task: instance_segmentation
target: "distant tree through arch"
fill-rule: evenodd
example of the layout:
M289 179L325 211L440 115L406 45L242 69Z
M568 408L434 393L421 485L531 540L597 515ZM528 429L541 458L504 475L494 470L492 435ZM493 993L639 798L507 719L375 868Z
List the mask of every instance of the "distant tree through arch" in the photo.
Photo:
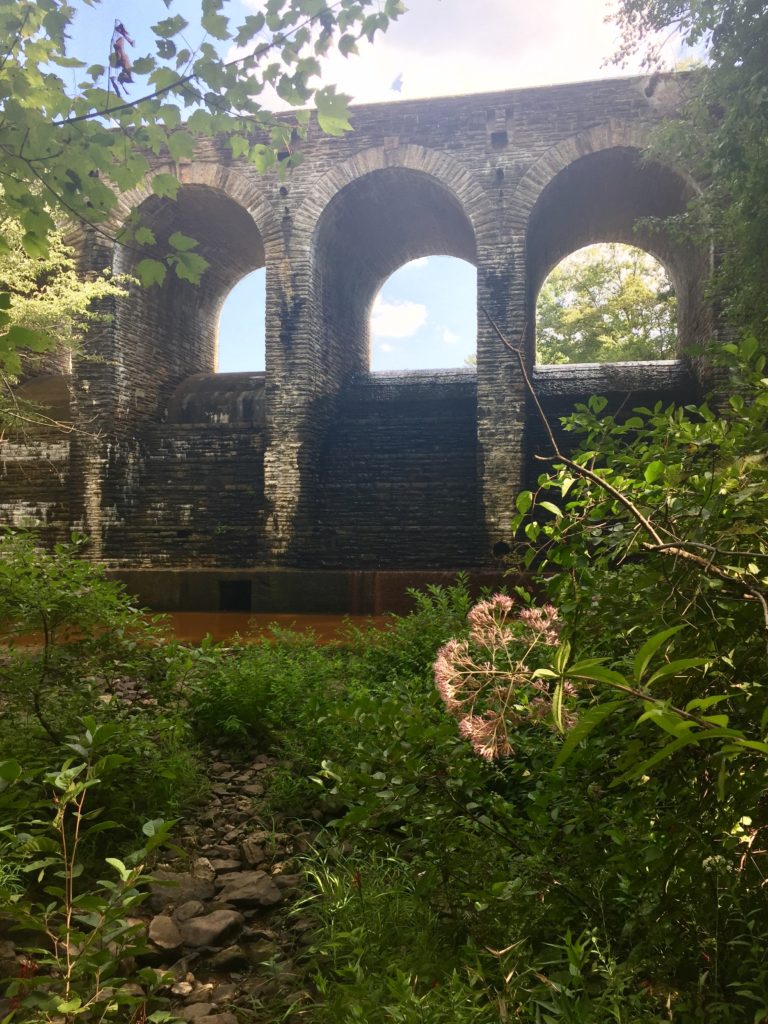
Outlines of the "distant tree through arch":
M601 243L582 248L563 259L546 278L538 297L536 323L536 360L538 364L621 362L673 359L677 357L677 304L673 286L664 267L649 253L636 247L619 243Z

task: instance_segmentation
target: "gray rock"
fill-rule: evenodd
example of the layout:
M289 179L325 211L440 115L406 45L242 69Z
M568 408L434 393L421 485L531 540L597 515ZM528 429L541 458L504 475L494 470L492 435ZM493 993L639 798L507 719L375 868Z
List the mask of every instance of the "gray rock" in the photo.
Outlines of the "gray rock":
M223 874L239 870L242 865L241 861L238 859L222 858L224 859L212 859L210 862L212 869L218 874Z
M180 930L185 944L192 947L219 946L230 940L241 930L245 922L243 916L235 910L220 909L200 917L196 917L181 924Z
M238 905L267 907L275 905L283 899L283 895L271 878L263 871L245 871L228 876L226 884L219 894L219 899Z
M217 1009L211 1002L200 1002L186 1006L179 1011L177 1011L179 1016L186 1021L200 1020L207 1017Z
M19 968L19 960L17 959L14 942L5 940L0 943L0 978L12 978L17 976Z
M238 1024L237 1017L232 1013L228 1011L211 1015L202 1019L199 1024Z
M213 994L213 999L216 1004L220 1005L234 1001L236 999L238 990L236 985L231 983L224 983L216 985Z
M158 915L151 920L148 929L149 939L158 947L165 950L176 950L184 943L177 925L171 917L166 915Z
M212 969L226 971L237 970L249 966L249 960L245 951L238 945L232 945L220 951L210 958L209 964Z
M179 905L190 900L197 900L204 901L212 898L215 893L214 882L193 877L189 872L177 872L166 869L158 869L153 872L154 881L150 886L150 897L147 905L156 912L162 911L165 907L172 903Z
M171 991L174 995L185 997L190 995L193 991L193 984L188 981L179 981L172 986Z
M243 859L248 865L252 867L264 862L266 859L266 855L263 844L264 840L259 838L263 833L256 833L255 835L246 839L242 842L240 847Z
M190 993L186 1001L187 1005L198 1003L211 1003L215 1002L213 995L213 984L204 984Z
M206 908L204 903L199 900L190 900L173 909L172 918L178 923L182 923L203 914Z
M191 869L191 873L194 878L207 882L213 881L216 873L211 864L210 860L206 857L200 856L193 861Z
M299 887L303 880L303 876L300 874L279 873L272 876L273 882L281 889L293 889Z

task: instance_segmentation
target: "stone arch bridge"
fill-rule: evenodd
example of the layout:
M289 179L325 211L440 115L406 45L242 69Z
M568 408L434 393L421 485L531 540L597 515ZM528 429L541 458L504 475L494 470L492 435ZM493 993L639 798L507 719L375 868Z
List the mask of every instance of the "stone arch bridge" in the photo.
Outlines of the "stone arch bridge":
M7 523L34 523L50 541L77 529L90 535L90 556L107 564L153 607L291 610L375 610L402 574L498 569L515 495L530 472L532 454L547 447L514 357L500 344L483 310L525 350L542 403L553 418L594 391L616 400L685 397L697 392L696 369L685 353L712 328L704 295L712 253L636 225L639 218L680 214L695 191L685 174L640 156L651 128L676 110L681 80L635 78L478 95L353 107L353 134L333 139L311 129L302 164L284 179L264 175L210 143L191 162L166 167L183 182L175 204L141 191L123 196L115 226L136 206L159 237L180 230L198 240L210 266L198 288L174 278L114 303L112 322L94 331L76 364L25 380L22 391L76 424L75 432L27 435L4 442L0 513ZM540 285L557 261L581 246L602 240L639 244L667 266L679 298L679 359L660 363L533 367L535 303ZM399 265L429 254L461 257L478 267L477 367L451 371L370 373L368 366L370 308L382 283ZM217 324L221 305L239 278L266 265L266 372L215 374ZM132 254L90 238L83 243L84 265L131 272Z

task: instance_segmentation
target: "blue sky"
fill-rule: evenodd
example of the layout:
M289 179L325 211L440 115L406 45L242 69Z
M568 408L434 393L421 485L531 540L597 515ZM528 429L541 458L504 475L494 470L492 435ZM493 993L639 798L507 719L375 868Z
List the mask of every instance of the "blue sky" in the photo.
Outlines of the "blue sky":
M618 44L615 29L605 21L612 5L608 0L541 0L535 4L504 0L407 0L409 11L383 36L379 35L373 45L362 43L358 57L330 56L323 77L360 102L385 101L467 93L584 80L637 72L637 65L620 69L606 62ZM447 257L430 257L402 267L384 285L373 307L371 353L373 370L461 366L475 349L475 268ZM168 8L163 0L108 0L92 7L78 4L70 52L92 63L106 63L115 18L121 19L137 44L130 52L133 58L150 52L154 41L149 26L173 13L182 13L191 24L185 34L193 49L203 38L197 20L198 0L177 0ZM220 371L263 369L264 365L264 271L245 278L231 293L222 312L219 341ZM262 0L230 0L224 10L234 24L263 6ZM131 89L131 96L141 95L139 81ZM397 78L403 83L399 92L391 88ZM237 51L230 47L225 56L234 56ZM275 96L273 107L284 106ZM253 326L243 333L243 323Z

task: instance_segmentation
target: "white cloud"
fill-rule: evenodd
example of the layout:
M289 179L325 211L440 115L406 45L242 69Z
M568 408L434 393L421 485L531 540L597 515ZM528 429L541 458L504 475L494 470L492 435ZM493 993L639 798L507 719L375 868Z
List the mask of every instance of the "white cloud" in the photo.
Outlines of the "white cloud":
M541 0L538 4L522 4L504 0L474 0L470 11L466 0L420 0L383 35L378 35L373 44L359 43L359 57L344 58L334 52L325 62L324 77L361 102L466 94L604 77L622 72L603 63L617 48L618 37L615 27L604 22L610 6L607 0ZM401 73L403 85L400 93L390 90L393 82Z
M419 0L384 34L378 33L372 45L363 39L358 45L359 54L346 57L334 50L323 62L323 83L333 83L359 103L505 90L639 73L639 57L623 68L608 62L619 46L617 27L605 20L615 5L611 0L540 0L536 5L507 0L443 0ZM266 107L285 110L286 104L268 88L261 96ZM391 86L402 74L402 90L394 91ZM262 0L242 0L248 6L261 7ZM679 43L670 44L670 57L677 53ZM243 54L232 47L229 59Z
M451 346L457 345L461 340L459 335L449 329L445 328L442 332L442 340L444 344Z
M376 345L377 350L384 353L392 353L396 351L398 347L386 342L381 342Z
M389 302L381 298L377 298L372 309L371 326L373 337L404 338L413 336L426 321L428 316L427 308L423 304L406 301Z

